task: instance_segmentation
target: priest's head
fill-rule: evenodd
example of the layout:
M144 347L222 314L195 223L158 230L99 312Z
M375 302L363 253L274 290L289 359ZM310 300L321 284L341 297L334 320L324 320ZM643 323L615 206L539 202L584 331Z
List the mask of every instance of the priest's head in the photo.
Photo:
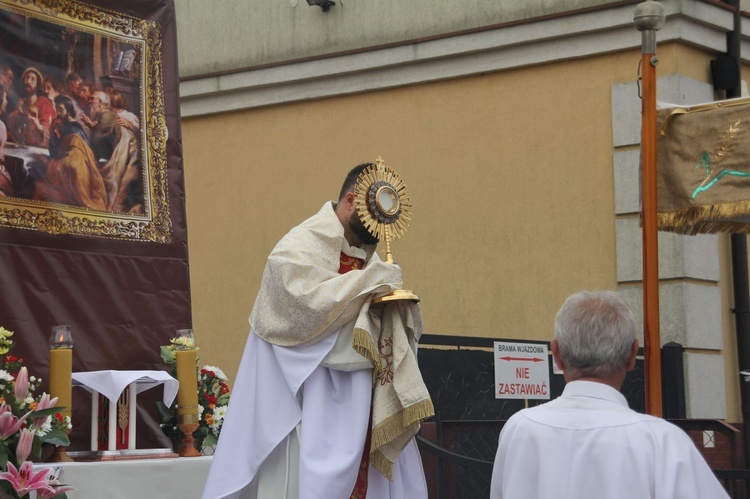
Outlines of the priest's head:
M626 372L633 369L638 349L635 321L629 308L619 294L613 291L596 292L584 291L570 296L561 307L555 319L555 336L551 345L553 355L559 367L563 370L566 381L582 380L602 382L619 389L624 379Z
M345 236L350 245L357 246L362 244L369 245L377 244L379 240L367 230L356 211L356 206L354 190L357 180L360 174L369 167L374 167L375 165L371 163L363 163L353 168L347 175L341 189L335 210L344 228Z

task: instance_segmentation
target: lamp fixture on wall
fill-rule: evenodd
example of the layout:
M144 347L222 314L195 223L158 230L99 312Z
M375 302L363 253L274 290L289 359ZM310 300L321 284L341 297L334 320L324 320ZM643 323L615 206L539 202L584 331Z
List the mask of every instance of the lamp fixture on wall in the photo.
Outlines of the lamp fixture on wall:
M307 3L311 6L318 6L323 10L321 11L327 12L330 8L331 6L335 5L335 2L331 0L307 0Z

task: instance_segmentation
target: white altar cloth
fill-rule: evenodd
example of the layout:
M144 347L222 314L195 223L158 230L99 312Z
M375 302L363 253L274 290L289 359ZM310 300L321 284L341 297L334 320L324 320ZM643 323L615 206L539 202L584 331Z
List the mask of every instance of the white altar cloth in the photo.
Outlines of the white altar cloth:
M166 406L170 406L174 400L178 391L179 382L164 371L149 370L139 371L126 371L105 370L101 371L80 372L72 374L72 380L76 386L81 386L90 391L95 391L102 394L110 401L116 403L124 389L132 383L137 381L136 388L136 393L140 393L160 384L164 384L164 395L163 400Z
M80 386L92 393L91 422L91 450L95 452L98 448L98 425L97 420L99 399L98 394L102 394L109 401L108 450L116 450L116 426L117 422L116 405L124 390L128 389L126 400L128 408L128 449L135 449L136 431L136 398L137 394L161 384L165 385L163 399L165 405L170 406L175 399L179 386L179 382L166 372L152 370L130 371L105 370L101 371L80 372L72 374L73 386Z
M70 485L78 490L67 492L68 499L106 499L162 498L199 499L206 481L212 458L208 456L189 458L149 459L114 461L54 463L39 463L34 466L35 470L43 468L52 468L58 470L60 483Z

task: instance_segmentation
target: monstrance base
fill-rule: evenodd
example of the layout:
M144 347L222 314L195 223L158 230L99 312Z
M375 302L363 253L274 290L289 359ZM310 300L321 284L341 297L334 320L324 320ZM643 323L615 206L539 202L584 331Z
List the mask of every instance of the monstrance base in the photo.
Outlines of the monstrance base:
M419 297L413 293L409 290L400 290L395 290L383 296L377 297L372 300L373 305L391 301L404 300L410 300L416 302L420 301Z

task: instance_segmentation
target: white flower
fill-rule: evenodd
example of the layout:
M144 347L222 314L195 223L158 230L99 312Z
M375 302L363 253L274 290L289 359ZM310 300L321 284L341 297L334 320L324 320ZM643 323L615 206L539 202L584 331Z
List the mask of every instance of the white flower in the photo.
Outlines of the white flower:
M3 327L0 327L0 338L4 338L5 339L10 338L14 334L13 332L8 330Z
M36 381L38 379L33 375L29 377L29 381L32 383Z
M42 437L46 435L50 430L51 432L51 417L48 417L44 424L39 427L35 432L37 436Z
M198 406L199 416L203 414L204 410L204 408L203 406L199 404Z
M211 424L211 428L218 431L223 424L223 420L226 414L227 406L217 406L214 410L213 419L213 423Z
M224 381L228 379L224 372L219 368L215 366L208 365L204 365L202 369L208 371L210 371L214 373L216 377Z
M8 382L10 382L14 380L14 378L11 374L4 370L0 370L0 380Z
M29 397L28 395L24 401L24 403L28 405L29 404L35 401L33 397L29 395Z

